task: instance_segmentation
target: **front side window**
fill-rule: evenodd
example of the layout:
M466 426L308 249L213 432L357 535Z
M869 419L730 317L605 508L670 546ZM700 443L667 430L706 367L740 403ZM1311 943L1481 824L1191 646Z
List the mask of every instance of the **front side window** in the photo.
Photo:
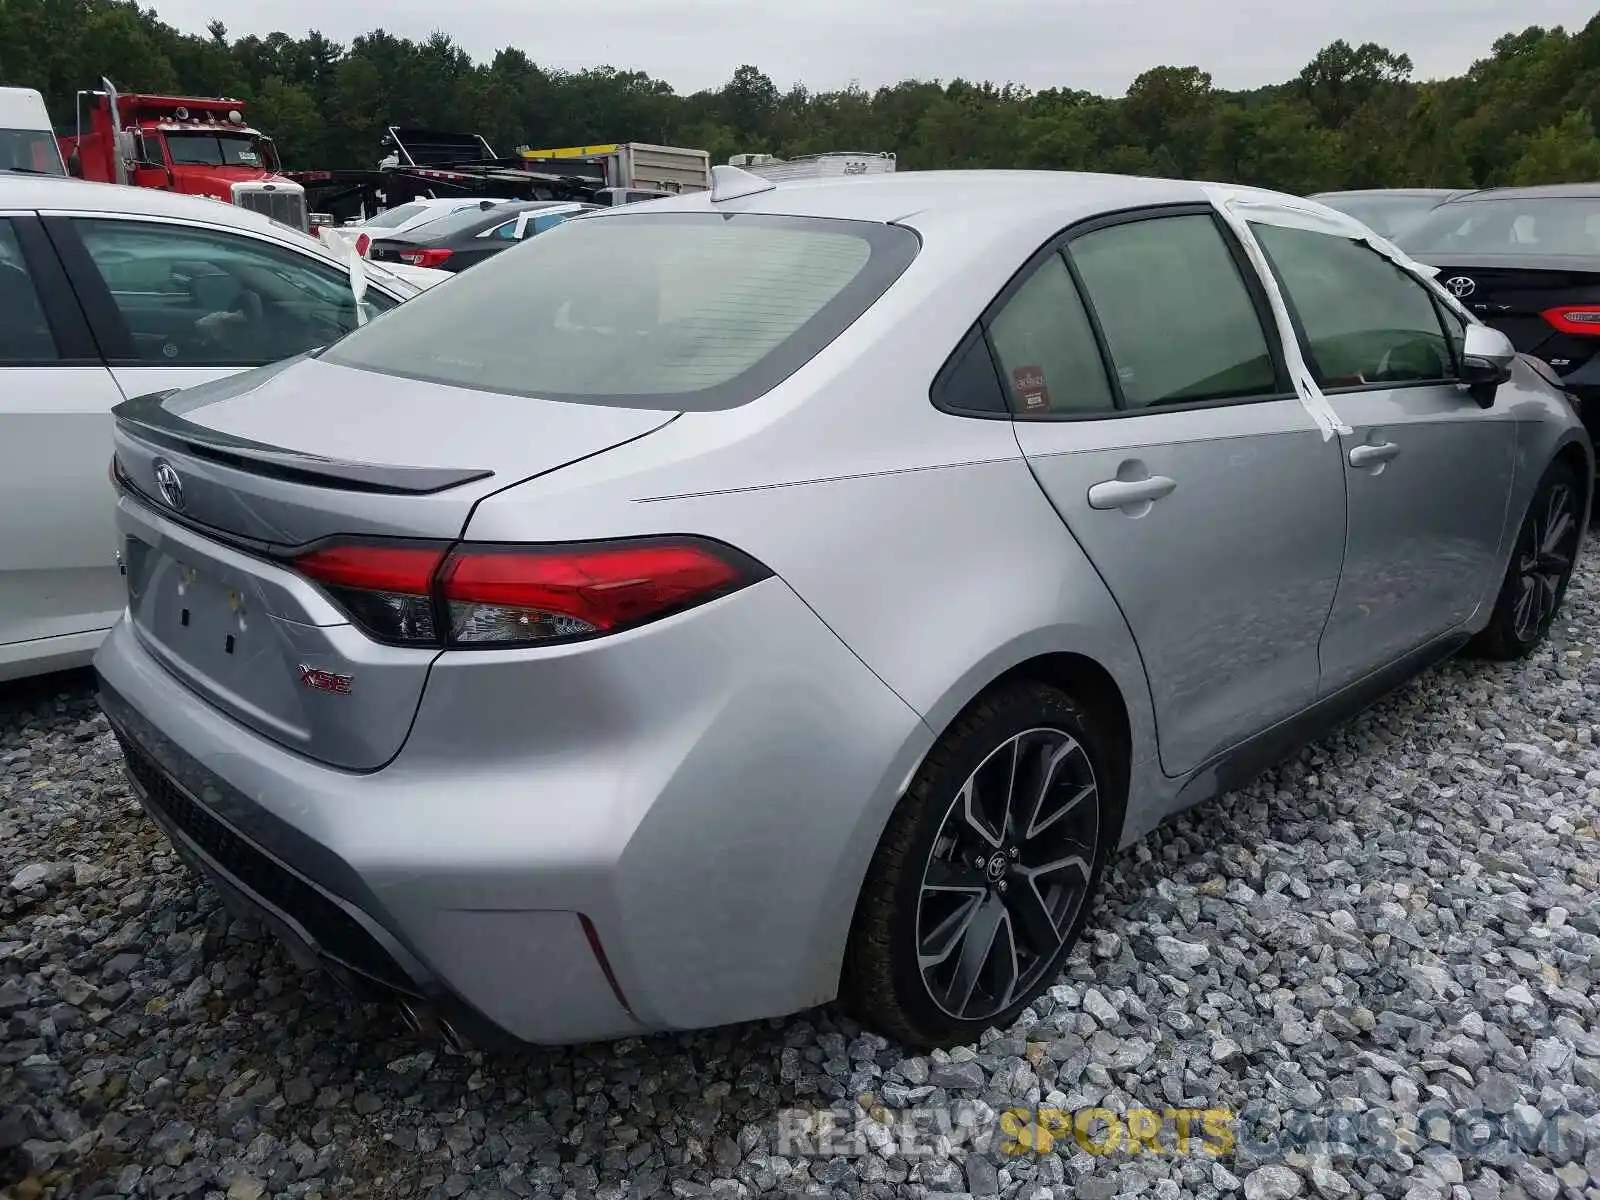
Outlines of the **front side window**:
M911 263L920 243L906 228L879 223L753 214L620 212L560 225L510 254L495 255L445 286L425 293L327 351L328 362L456 386L560 401L705 411L746 404L790 376L860 317Z
M1101 327L1126 407L1133 408L1274 395L1280 391L1274 360L1258 311L1230 250L1211 215L1198 214L1144 219L1104 227L1076 237L1068 249Z
M13 364L50 362L60 357L32 278L22 254L12 222L0 217L0 312L5 316L0 321L0 363Z
M1070 272L1059 254L1053 254L1043 261L991 321L988 329L1013 414L1020 417L1112 411L1115 405L1094 335Z
M348 273L288 250L230 233L179 226L79 217L73 222L110 293L132 340L135 360L173 365L261 365L334 342L359 324ZM390 308L397 303L369 287L364 300L369 316Z
M1373 384L1440 381L1452 378L1454 356L1440 321L1438 309L1423 285L1383 256L1354 240L1302 229L1260 224L1251 226L1272 265L1304 331L1312 367L1322 386L1332 388Z

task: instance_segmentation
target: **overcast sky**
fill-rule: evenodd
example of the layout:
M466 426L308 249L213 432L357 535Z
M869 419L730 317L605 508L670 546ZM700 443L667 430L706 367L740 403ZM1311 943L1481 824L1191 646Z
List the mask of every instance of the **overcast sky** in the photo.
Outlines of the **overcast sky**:
M782 90L797 81L822 91L858 82L868 89L909 77L986 79L1038 87L1066 86L1119 96L1138 72L1153 65L1197 65L1211 72L1218 87L1243 88L1281 81L1295 74L1319 48L1341 37L1355 45L1370 40L1411 56L1421 79L1457 74L1486 53L1496 36L1534 24L1580 28L1595 13L1594 0L1345 0L1307 3L1295 0L736 0L481 0L446 8L430 0L237 0L223 9L231 36L280 30L298 36L314 27L341 44L376 27L418 40L440 27L480 62L505 45L516 45L542 66L575 69L603 65L643 70L685 92L718 86L746 61L765 71ZM160 18L187 31L201 32L216 6L199 0L157 0Z

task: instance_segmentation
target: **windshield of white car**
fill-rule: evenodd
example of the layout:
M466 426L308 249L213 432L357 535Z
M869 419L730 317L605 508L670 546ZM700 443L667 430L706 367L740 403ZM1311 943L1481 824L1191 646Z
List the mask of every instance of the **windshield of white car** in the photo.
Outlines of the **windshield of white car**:
M1600 197L1543 197L1531 196L1462 201L1443 205L1395 241L1412 256L1495 254L1525 257L1577 257L1600 256Z
M24 129L0 129L0 170L12 170L30 174L62 176L65 172L57 142L52 135L41 131Z
M327 362L460 387L562 401L642 408L706 411L736 407L765 393L799 369L860 317L896 280L919 251L918 236L903 227L874 222L750 214L617 212L571 220L460 273L448 287L430 289L329 349Z

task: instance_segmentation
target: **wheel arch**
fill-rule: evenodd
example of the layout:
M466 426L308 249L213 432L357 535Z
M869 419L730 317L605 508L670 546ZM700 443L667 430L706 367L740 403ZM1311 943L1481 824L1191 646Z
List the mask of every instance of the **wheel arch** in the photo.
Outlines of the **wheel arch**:
M890 802L856 829L856 836L871 847L848 879L836 882L851 889L853 899L845 934L854 927L863 883L892 812L947 731L967 712L995 689L1017 682L1038 682L1061 689L1086 708L1089 719L1113 747L1106 769L1112 772L1115 785L1111 790L1116 807L1110 821L1118 845L1127 819L1129 789L1136 761L1155 752L1148 689L1141 671L1133 688L1099 657L1077 650L1053 648L1006 656L1004 667L991 667L975 680L970 676L938 705L939 721L927 723L933 735L912 763ZM840 939L829 958L835 996L844 981L844 939Z

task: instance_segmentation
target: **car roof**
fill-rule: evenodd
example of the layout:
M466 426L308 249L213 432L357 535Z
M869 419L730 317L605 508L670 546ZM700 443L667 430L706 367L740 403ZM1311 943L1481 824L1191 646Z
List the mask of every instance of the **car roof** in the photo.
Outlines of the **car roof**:
M714 202L704 191L604 209L585 215L584 222L677 212L744 213L831 218L906 224L926 233L954 225L971 228L980 211L988 228L1002 226L1021 234L1058 230L1078 220L1121 209L1158 205L1207 202L1207 184L1193 181L1074 172L1007 170L949 170L787 181L759 193ZM1292 196L1220 184L1233 193L1248 192L1293 202Z
M1600 199L1600 182L1578 182L1535 186L1494 188L1478 190L1453 199L1451 203L1475 202L1486 200L1564 199Z

